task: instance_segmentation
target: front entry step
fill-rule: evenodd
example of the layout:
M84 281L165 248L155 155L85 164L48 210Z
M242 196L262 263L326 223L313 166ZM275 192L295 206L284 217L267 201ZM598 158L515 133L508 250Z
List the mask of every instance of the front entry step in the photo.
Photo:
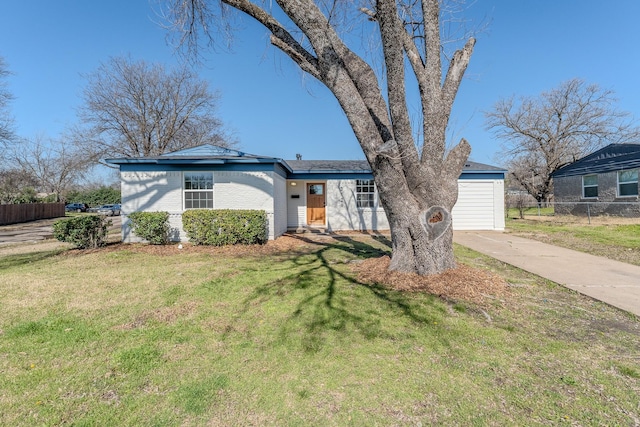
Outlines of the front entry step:
M331 234L327 229L326 227L312 227L306 226L308 227L303 227L291 228L287 230L288 233L301 234L309 233L321 235L327 235Z

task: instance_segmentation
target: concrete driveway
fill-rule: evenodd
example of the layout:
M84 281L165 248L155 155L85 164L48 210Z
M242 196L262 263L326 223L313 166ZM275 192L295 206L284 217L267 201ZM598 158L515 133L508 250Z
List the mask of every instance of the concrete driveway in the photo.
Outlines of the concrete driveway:
M580 252L551 245L502 232L490 231L454 231L454 242L504 262L540 276L616 307L640 316L640 267Z

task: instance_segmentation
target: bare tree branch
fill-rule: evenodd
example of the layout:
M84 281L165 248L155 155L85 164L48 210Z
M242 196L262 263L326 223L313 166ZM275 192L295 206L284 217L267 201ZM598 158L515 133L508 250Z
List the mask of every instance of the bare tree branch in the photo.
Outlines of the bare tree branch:
M588 84L580 79L573 79L563 83L559 87L535 97L522 98L517 102L513 97L497 101L491 111L485 112L487 129L493 130L495 136L502 141L502 157L509 164L514 179L539 201L547 199L552 192L552 183L551 174L562 167L590 153L605 144L623 142L637 142L640 137L640 130L631 119L628 113L615 109L616 99L612 90L601 89L598 85Z
M112 156L153 156L180 149L205 143L227 146L231 143L215 113L219 95L210 91L207 82L199 79L189 68L184 67L168 71L163 66L139 61L135 62L128 58L118 57L112 59L87 76L87 85L84 91L84 103L79 112L83 127L76 139L89 138L91 142L90 146L97 157Z

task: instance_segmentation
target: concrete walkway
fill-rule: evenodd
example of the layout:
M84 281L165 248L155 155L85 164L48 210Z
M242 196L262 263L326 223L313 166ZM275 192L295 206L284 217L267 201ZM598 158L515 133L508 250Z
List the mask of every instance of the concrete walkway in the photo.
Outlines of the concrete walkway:
M640 316L640 267L551 245L501 232L489 231L454 231L454 242L562 285L598 300Z

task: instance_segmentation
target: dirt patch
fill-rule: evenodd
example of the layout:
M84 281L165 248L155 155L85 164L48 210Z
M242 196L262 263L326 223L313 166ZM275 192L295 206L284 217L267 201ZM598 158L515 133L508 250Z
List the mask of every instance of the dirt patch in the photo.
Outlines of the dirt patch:
M181 305L161 308L151 311L146 311L137 316L134 320L125 324L114 327L115 330L133 330L145 326L151 319L160 323L171 324L175 323L178 319L190 317L191 315L195 313L198 306L196 302L191 302Z
M396 290L414 292L427 292L451 300L464 300L481 304L488 298L503 298L509 293L508 284L504 279L488 271L461 264L456 268L437 275L428 276L388 271L390 260L388 256L378 258L371 258L357 265L354 269L357 273L359 280L368 283L377 283Z

